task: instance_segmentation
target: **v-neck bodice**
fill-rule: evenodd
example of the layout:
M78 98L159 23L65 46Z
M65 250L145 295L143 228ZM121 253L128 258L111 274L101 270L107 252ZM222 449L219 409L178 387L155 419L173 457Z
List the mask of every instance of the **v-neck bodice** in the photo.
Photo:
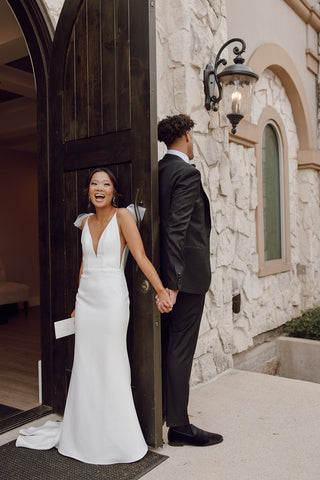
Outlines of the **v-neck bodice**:
M100 270L100 271L117 270L123 269L124 260L126 256L126 252L124 251L121 256L121 244L118 224L117 219L117 215L116 212L103 231L99 239L97 246L97 252L94 250L92 238L87 219L83 228L81 239L83 254L83 273Z
M91 238L92 244L93 249L96 256L98 255L98 251L100 240L103 236L113 218L116 214L116 212L114 212L114 213L106 225L104 229L103 229L97 242L96 249L94 247L94 243L89 224L89 218L87 218L86 224L87 224L89 232Z

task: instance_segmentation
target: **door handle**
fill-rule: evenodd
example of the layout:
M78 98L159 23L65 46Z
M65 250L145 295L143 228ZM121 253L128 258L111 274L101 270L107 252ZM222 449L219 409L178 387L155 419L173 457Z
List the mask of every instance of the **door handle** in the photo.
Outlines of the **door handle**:
M145 279L141 284L140 287L143 293L147 293L150 289L150 285L149 281Z
M143 202L139 201L139 194L140 190L138 187L137 189L134 201L134 209L136 220L137 225L138 229L140 229L141 221L141 217L140 212L138 207L142 205L142 203Z

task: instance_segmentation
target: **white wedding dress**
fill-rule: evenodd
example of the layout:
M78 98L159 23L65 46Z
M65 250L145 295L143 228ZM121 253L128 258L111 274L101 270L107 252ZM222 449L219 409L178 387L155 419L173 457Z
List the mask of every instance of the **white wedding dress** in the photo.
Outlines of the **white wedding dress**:
M95 253L87 219L84 225L81 238L83 253L83 271L76 299L75 331L75 350L73 367L63 422L48 422L41 427L21 430L16 445L36 449L46 449L57 447L60 453L87 463L98 464L131 463L140 459L147 453L147 446L140 428L132 397L130 368L127 351L126 338L129 316L129 300L124 268L127 252L127 246L122 253L116 212L101 236Z

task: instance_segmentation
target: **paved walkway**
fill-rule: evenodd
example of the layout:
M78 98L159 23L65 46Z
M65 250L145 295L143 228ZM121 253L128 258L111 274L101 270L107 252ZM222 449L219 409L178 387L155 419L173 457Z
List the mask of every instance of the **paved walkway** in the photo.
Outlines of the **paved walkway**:
M320 480L320 384L311 383L237 370L229 370L211 382L192 390L189 411L192 423L200 427L220 433L224 435L224 442L218 445L209 447L171 447L166 444L156 451L170 457L165 462L144 476L142 480ZM12 431L0 436L0 445L16 437L16 432ZM33 424L43 423L43 418ZM163 436L166 442L166 430Z

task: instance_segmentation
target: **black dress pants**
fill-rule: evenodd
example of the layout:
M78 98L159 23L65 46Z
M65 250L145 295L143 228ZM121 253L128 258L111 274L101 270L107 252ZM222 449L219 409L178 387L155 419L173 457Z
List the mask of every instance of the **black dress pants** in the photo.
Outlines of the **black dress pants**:
M177 301L173 308L172 312L162 315L162 366L163 388L163 408L164 416L169 427L174 427L183 426L189 424L188 411L187 412L189 397L189 383L193 358L197 342L200 324L204 305L205 294L193 294L178 292Z

